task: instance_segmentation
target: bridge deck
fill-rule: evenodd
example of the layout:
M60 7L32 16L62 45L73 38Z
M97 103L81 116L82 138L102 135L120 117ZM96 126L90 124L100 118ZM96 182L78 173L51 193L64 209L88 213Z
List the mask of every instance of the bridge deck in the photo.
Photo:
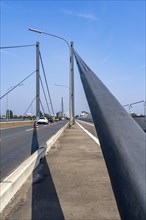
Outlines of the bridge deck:
M28 219L34 220L39 219L60 220L64 219L69 220L108 220L118 220L120 219L107 171L100 147L76 124L70 129L66 129L64 133L53 146L49 153L32 175L27 181L17 194L10 205L7 206L3 213L3 219Z

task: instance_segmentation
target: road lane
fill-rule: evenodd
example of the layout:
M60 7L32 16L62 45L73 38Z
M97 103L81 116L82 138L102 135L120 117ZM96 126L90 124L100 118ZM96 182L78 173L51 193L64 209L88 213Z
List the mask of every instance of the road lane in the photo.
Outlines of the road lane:
M0 154L0 181L1 181L15 169L36 150L41 146L46 143L47 140L52 136L62 127L68 122L66 121L61 121L63 122L54 123L53 125L49 126L43 125L39 125L39 127L36 132L36 128L35 130L32 125L19 127L15 128L5 129L1 130Z
M98 137L96 132L95 127L93 122L86 122L81 120L77 120L78 122L79 123L88 131L93 135L96 137Z

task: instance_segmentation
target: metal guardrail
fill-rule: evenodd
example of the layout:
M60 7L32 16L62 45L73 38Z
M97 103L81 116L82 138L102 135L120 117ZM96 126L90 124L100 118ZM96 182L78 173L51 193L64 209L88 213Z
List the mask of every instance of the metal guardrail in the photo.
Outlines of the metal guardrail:
M113 190L116 200L120 215L122 220L146 220L146 135L144 132L134 120L126 111L106 87L101 81L91 70L85 63L78 54L74 51L75 57L86 96L100 142L102 150L110 177Z

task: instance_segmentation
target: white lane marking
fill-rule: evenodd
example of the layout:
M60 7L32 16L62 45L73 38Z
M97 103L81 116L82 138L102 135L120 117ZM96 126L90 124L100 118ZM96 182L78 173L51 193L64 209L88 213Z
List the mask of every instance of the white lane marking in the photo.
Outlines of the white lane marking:
M79 121L82 122L91 126L93 126L95 125L81 120Z
M35 129L33 128L29 129L25 130L25 131L29 131Z
M93 135L82 126L76 121L76 123L89 135L100 147L100 143L98 138Z

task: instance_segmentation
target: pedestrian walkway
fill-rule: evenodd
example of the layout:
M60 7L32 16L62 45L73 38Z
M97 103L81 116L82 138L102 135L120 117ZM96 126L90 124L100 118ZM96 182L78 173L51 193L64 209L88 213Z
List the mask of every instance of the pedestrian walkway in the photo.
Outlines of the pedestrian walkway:
M5 210L1 219L20 220L64 220L118 220L120 219L110 182L105 164L100 147L76 124L70 129L68 128L53 146L47 156L41 162L41 163L17 194L11 203Z

